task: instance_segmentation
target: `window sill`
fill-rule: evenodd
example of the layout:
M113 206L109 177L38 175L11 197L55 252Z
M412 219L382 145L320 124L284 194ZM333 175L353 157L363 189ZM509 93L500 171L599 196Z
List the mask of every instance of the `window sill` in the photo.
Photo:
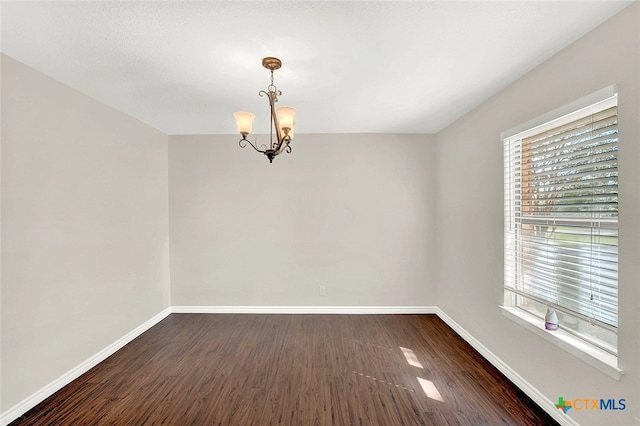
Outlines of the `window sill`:
M568 352L604 373L614 379L619 381L625 372L617 367L617 357L603 350L589 344L569 333L561 329L554 331L549 331L544 328L539 319L519 309L510 307L500 306L503 315L548 341Z

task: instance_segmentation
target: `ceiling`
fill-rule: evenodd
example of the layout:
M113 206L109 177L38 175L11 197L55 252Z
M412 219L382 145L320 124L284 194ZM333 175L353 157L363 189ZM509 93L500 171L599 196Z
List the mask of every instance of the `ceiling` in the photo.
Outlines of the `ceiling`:
M1 46L2 52L66 84L165 133L170 134L227 134L236 132L232 113L240 109L257 113L254 132L268 132L268 103L257 95L269 85L269 72L260 65L264 56L278 56L284 64L275 74L275 84L283 93L278 104L295 106L298 111L296 133L436 133L440 130L630 4L631 1L572 1L416 1L408 2L316 1L208 2L180 1L1 2Z

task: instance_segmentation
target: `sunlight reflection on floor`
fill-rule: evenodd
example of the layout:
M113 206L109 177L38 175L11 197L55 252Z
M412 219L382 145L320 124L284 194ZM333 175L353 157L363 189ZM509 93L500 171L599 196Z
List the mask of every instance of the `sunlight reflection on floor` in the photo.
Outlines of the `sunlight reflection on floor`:
M407 348L401 347L400 348L403 353L405 358L410 365L420 368L424 368L422 364L419 361L413 350Z
M441 395L432 381L417 377L418 381L420 384L425 394L428 398L442 402L444 401Z

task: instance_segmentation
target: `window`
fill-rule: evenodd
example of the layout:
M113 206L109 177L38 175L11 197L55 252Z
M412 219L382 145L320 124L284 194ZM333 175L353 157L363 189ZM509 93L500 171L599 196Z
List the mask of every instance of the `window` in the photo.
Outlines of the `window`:
M618 162L617 96L613 95L579 110L504 138L505 216L505 306L513 307L539 319L542 323L548 305L557 311L561 329L613 355L617 354L618 300Z

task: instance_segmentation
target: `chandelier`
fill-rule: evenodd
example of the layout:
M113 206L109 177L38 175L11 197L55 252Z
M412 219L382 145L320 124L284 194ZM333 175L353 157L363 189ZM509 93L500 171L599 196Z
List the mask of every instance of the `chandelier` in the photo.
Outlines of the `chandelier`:
M243 148L249 144L258 152L266 155L271 164L276 156L284 152L291 153L291 148L290 144L293 138L295 123L295 116L296 110L289 106L282 106L275 109L275 104L282 93L278 90L274 84L274 71L281 68L282 63L278 58L272 57L267 57L262 60L262 64L266 69L270 70L271 76L270 83L266 91L263 90L259 92L259 96L267 96L269 101L270 111L270 143L268 147L264 144L261 145L262 150L256 145L246 138L251 132L255 114L248 112L240 111L233 114L236 120L238 131L243 138L239 141L239 146Z

